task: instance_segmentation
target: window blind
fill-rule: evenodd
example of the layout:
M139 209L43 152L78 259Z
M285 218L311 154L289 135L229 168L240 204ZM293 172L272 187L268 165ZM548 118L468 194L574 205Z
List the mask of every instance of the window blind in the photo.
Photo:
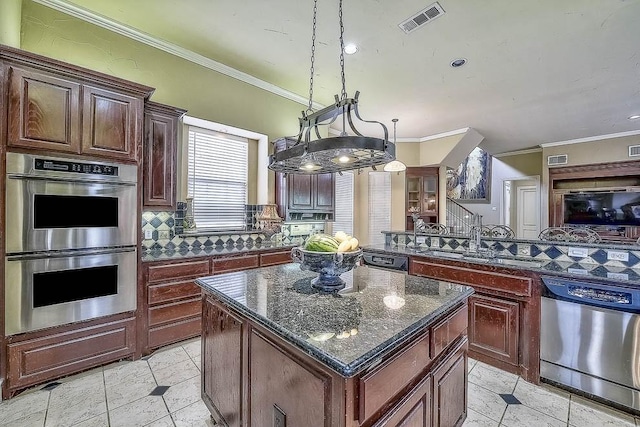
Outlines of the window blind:
M349 172L344 172L343 175L335 174L335 197L334 220L333 228L334 232L341 230L350 235L353 235L354 203L354 174Z
M382 231L386 231L390 230L391 224L391 177L389 172L369 172L369 237L369 244L373 245L378 244L384 244L385 240Z
M194 219L198 228L217 230L243 230L245 226L245 206L247 202L248 162L248 141L241 138L190 126L188 141L188 192L193 198Z

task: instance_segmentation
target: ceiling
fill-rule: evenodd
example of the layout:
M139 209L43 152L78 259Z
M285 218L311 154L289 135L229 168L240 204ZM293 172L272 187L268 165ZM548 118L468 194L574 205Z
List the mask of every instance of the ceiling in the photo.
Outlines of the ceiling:
M416 139L472 126L486 138L481 146L493 154L535 147L540 144L640 130L640 120L628 120L629 115L640 114L640 0L542 0L534 1L488 0L483 1L439 0L445 14L406 35L397 25L431 4L432 0L345 0L344 5L345 42L357 42L360 51L345 58L347 93L351 96L359 89L362 118L381 121L391 128L391 118L398 118L398 138ZM273 0L108 0L54 0L59 3L71 3L214 60L308 98L313 1ZM327 106L340 91L337 1L319 0L318 5L314 100ZM453 69L449 64L455 58L467 58L467 65Z

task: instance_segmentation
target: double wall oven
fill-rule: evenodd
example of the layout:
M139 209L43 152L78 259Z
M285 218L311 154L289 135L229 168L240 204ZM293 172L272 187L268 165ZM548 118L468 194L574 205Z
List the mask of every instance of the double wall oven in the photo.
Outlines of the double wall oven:
M7 156L6 181L5 334L11 335L133 310L136 308L137 253L137 166L8 152Z

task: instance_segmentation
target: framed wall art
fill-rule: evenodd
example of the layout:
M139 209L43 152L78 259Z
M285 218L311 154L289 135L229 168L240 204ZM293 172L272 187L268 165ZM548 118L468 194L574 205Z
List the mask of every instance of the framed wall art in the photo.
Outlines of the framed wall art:
M462 202L483 202L488 203L490 200L491 172L491 157L487 152L477 146L456 169L447 169L447 196L455 200Z

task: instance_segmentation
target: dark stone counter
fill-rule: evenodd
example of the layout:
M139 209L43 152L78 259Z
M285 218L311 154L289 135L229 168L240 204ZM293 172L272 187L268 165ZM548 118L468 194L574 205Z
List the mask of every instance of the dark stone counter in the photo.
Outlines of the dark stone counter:
M438 249L431 250L422 248L417 250L413 247L401 246L380 245L364 247L365 251L370 252L396 254L460 262L468 264L473 267L475 265L485 265L494 267L533 271L541 274L556 275L578 279L585 279L614 282L617 284L624 283L635 286L640 286L640 269L621 266L615 266L592 263L538 259L523 257L504 257L488 258L474 255L464 256L463 252Z
M301 270L297 263L240 272L229 273L197 279L196 283L218 300L269 330L345 377L350 377L362 371L401 345L409 341L453 307L463 302L474 292L471 287L368 267L359 267L341 276L348 286L337 294L319 293L312 288L310 282L318 274Z
M142 262L148 262L183 259L199 257L233 255L245 253L260 252L266 252L284 250L288 250L299 245L279 243L263 243L261 244L247 245L237 246L233 245L221 246L203 246L200 248L193 248L190 250L178 250L170 251L166 250L150 251L142 251L141 256Z

